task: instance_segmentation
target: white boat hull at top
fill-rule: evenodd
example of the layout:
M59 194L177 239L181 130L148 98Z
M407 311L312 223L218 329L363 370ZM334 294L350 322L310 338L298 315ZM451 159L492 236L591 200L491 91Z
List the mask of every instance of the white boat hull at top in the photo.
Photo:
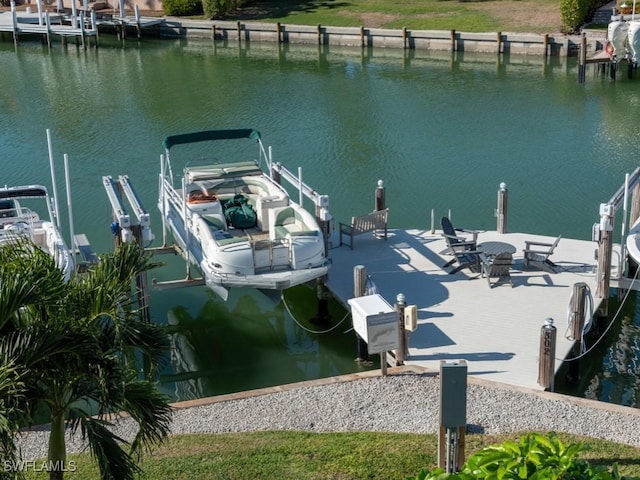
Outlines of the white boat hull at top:
M74 270L74 264L72 256L58 228L53 221L53 212L50 198L46 188L40 185L29 185L0 188L0 244L7 244L23 238L29 239L38 247L50 255L55 261L67 280L71 277ZM44 200L48 214L48 220L40 218L39 214L30 208L20 203L22 201L29 202L33 199Z
M323 232L316 218L289 197L287 191L262 170L258 161L233 161L184 168L180 186L174 185L169 155L171 146L198 142L245 139L257 140L261 160L263 156L270 169L272 164L267 157L258 132L254 130L216 130L167 137L164 142L165 152L161 168L158 206L162 213L165 229L169 231L189 262L199 269L208 287L225 298L230 287L246 287L281 290L310 281L328 273L328 265Z
M626 247L627 253L636 263L640 265L640 217L630 228L626 240Z

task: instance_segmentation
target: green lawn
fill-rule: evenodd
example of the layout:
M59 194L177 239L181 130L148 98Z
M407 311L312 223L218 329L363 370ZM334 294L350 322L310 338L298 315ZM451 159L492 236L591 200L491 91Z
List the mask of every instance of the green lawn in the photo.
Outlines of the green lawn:
M196 479L280 479L388 480L402 479L418 473L421 468L431 469L437 465L437 435L378 433L317 433L295 432L257 432L207 435L179 435L170 437L165 445L144 458L141 465L145 472L139 479L187 480ZM609 465L618 462L620 474L640 476L640 449L594 439L561 434L560 438L565 444L583 442L592 448L579 457L594 464ZM76 468L76 472L67 472L65 479L99 479L95 463L89 454L70 456ZM466 438L466 456L487 445L499 443L507 439L517 439L520 435L491 435L469 434ZM47 474L28 471L26 479L45 479Z
M460 0L402 0L390 2L385 0L316 0L304 1L268 0L252 3L229 20L250 20L305 25L320 25L399 29L405 27L409 29L444 30L452 30L471 32L516 32L549 33L560 32L561 23L558 0L488 0L482 1Z

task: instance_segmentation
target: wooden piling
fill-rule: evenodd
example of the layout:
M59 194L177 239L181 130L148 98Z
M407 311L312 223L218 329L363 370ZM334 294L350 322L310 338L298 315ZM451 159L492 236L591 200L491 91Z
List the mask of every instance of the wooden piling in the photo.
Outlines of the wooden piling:
M366 268L362 265L356 265L354 268L354 298L364 296L366 292ZM356 332L358 350L357 357L357 361L364 362L369 361L368 348L367 344ZM386 360L384 363L386 369Z
M328 306L329 294L329 290L326 284L327 275L325 275L316 279L317 312L315 317L311 319L311 323L324 326L328 326L330 322L330 316Z
M280 22L277 22L276 25L276 31L277 41L278 43L282 43L283 42L282 33L282 27Z
M497 53L498 55L502 53L502 34L501 32L497 32L496 36L497 48Z
M598 313L598 325L602 324L606 319L608 315L608 303L610 284L613 238L613 206L601 203L600 212L601 219L600 222L600 235L598 245L598 250L597 287L595 296L601 299L600 307Z
M502 182L499 189L498 193L497 210L496 214L497 220L497 232L502 234L507 233L507 222L508 200L508 190L506 187L506 183Z
M385 210L386 206L386 194L383 180L378 180L376 189L375 194L375 211Z
M317 27L317 39L318 45L322 45L322 29L321 24L318 24Z
M555 363L556 337L556 328L553 324L553 318L546 318L545 325L541 328L540 339L539 368L538 383L546 391L554 391Z
M406 304L404 294L399 293L396 298L395 310L398 314L398 323L399 327L398 332L398 348L395 355L396 359L396 366L404 365L407 354L407 340L404 316Z
M587 300L588 285L582 281L578 283L574 284L571 300L571 306L569 332L569 340L581 342L583 340L582 333L586 322L585 313L585 308Z
M584 281L574 284L571 300L569 327L569 334L568 339L576 342L574 346L574 351L578 353L574 356L579 357L584 340L583 336L584 324L588 321L585 317L585 307L587 302L588 286ZM572 383L578 382L580 378L580 359L575 359L569 362L569 367L568 380Z
M579 47L579 57L578 80L579 83L584 83L586 75L586 52L587 46L586 41L586 37L583 33Z
M363 49L366 45L365 38L365 31L364 26L360 26L360 40L361 46Z
M456 33L456 31L455 30L451 30L450 33L451 47L451 51L454 52L457 50Z

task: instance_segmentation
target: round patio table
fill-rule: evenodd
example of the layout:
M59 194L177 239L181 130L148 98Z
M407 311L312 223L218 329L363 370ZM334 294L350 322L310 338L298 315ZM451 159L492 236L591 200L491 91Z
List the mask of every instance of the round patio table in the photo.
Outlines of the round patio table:
M512 254L516 252L516 247L511 244L505 242L495 241L487 241L477 245L477 250L489 257L493 257L499 254L504 252Z

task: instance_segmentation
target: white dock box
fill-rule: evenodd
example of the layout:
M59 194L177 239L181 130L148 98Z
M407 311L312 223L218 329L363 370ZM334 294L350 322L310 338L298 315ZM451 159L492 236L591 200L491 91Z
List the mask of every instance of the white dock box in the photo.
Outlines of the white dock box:
M368 344L368 354L380 353L393 350L399 348L399 333L398 314L390 304L379 294L371 295L354 298L348 300L351 310L354 330Z

